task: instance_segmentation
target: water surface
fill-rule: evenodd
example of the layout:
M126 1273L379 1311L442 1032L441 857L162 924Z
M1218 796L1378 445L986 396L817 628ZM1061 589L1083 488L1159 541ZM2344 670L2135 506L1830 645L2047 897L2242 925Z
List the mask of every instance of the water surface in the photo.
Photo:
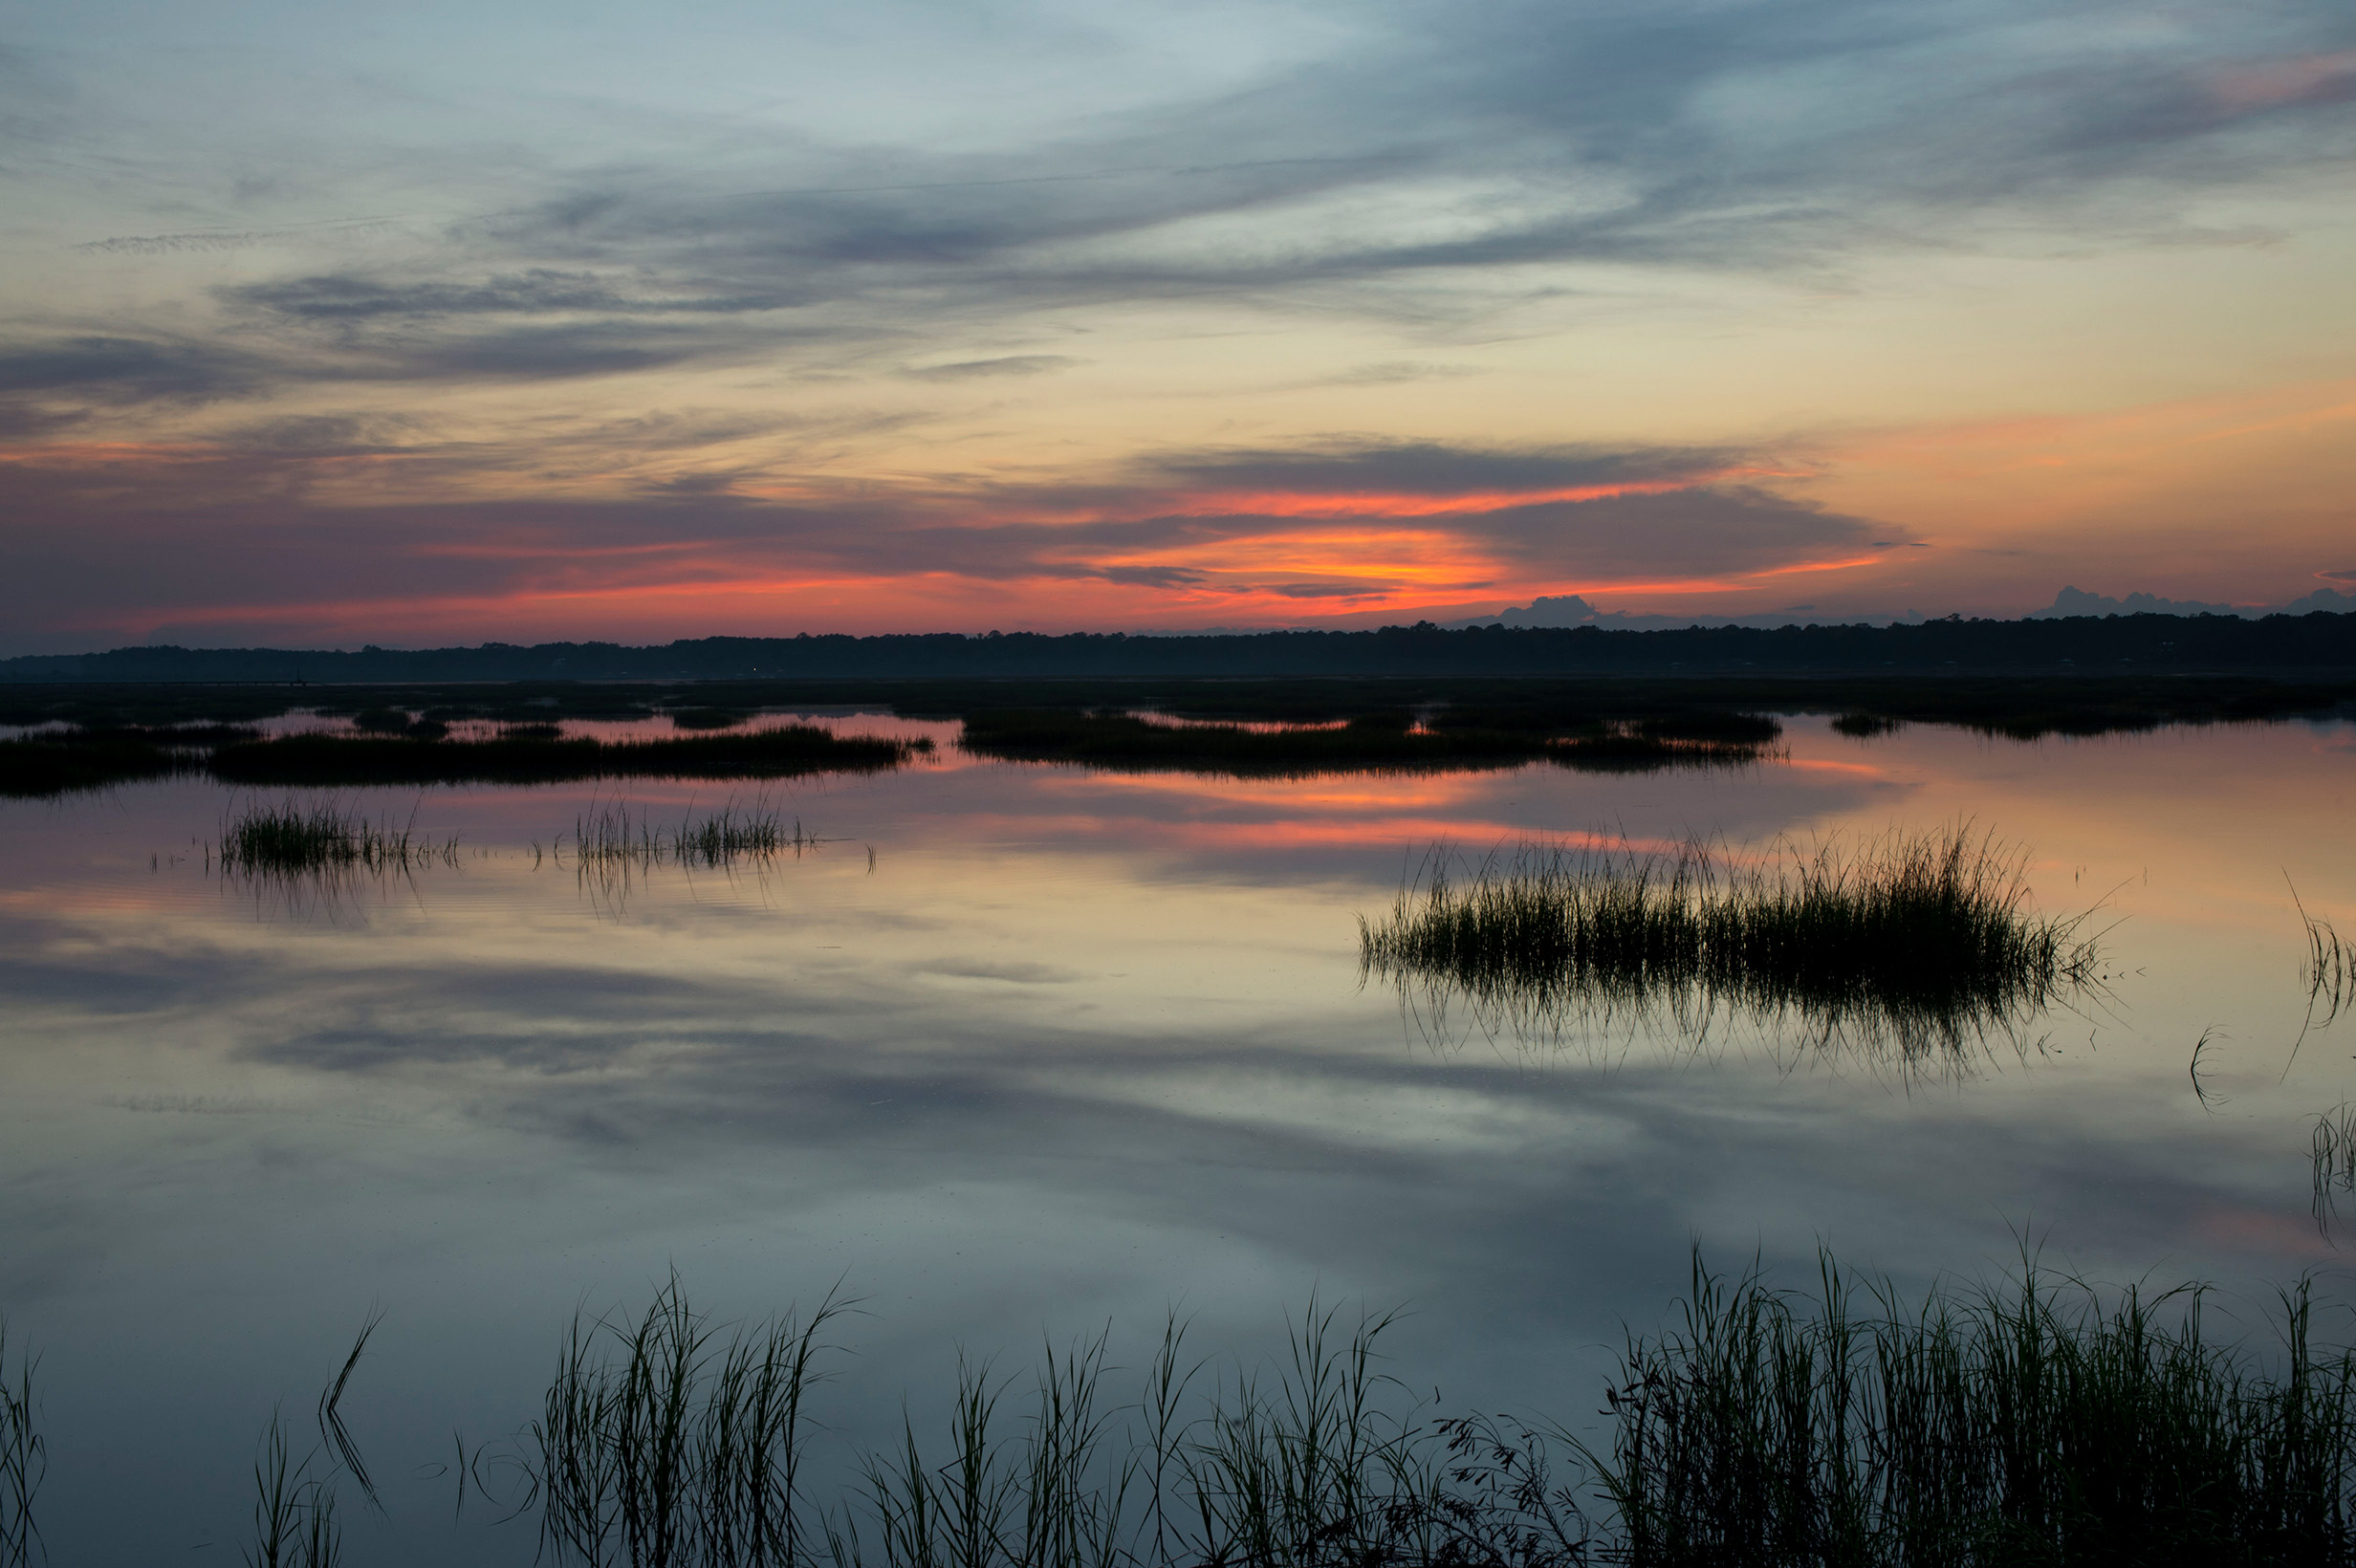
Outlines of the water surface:
M828 842L766 865L583 876L557 842L582 813L622 801L670 817L731 798L710 783L341 793L462 845L456 863L320 886L225 881L205 855L240 795L189 779L1 809L0 1299L15 1343L38 1347L53 1463L39 1516L57 1562L235 1561L254 1441L276 1400L303 1409L369 1310L386 1317L346 1408L385 1486L389 1520L353 1520L351 1561L524 1564L534 1542L435 1472L452 1444L512 1433L531 1417L570 1313L641 1301L670 1269L721 1315L754 1316L842 1287L865 1299L823 1411L843 1451L935 1401L959 1348L1027 1363L1037 1344L1112 1323L1116 1347L1138 1350L1177 1304L1205 1346L1263 1355L1310 1294L1409 1312L1388 1339L1396 1372L1448 1409L1538 1407L1587 1422L1624 1323L1650 1328L1684 1284L1691 1248L1805 1282L1819 1244L1906 1285L2001 1274L2029 1243L2050 1263L2108 1279L2216 1280L2231 1310L2312 1269L2335 1304L2356 1298L2311 1205L2307 1142L2316 1115L2356 1096L2356 1023L2308 1033L2293 898L2356 933L2356 726L2290 724L2022 745L1923 727L1863 742L1795 721L1786 760L1720 773L1606 775L1535 765L1507 772L1264 781L975 763L944 727L835 714L840 729L936 734L940 752L902 773L772 788L766 798ZM1657 843L1934 828L1965 817L2028 848L2036 905L2106 926L2106 991L1931 1074L1740 1030L1701 1043L1633 1030L1541 1040L1421 1020L1359 973L1356 915L1380 910L1436 839L1476 852L1536 835L1597 831Z

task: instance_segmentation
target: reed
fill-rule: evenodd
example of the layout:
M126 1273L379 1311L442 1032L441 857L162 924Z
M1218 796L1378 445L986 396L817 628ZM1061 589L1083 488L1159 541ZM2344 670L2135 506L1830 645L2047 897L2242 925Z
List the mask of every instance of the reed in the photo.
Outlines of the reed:
M2340 936L2331 921L2309 913L2299 900L2294 886L2293 895L2302 923L2307 948L2302 965L2302 981L2307 989L2307 1029L2329 1027L2356 999L2356 945Z
M2313 1304L2305 1281L2281 1294L2276 1326L2281 1348L2271 1370L2205 1336L2205 1294L2196 1287L2151 1296L2047 1279L2031 1262L2005 1287L1934 1293L1910 1306L1887 1285L1861 1295L1826 1255L1813 1300L1772 1289L1755 1273L1729 1281L1696 1264L1677 1328L1629 1340L1608 1404L1615 1422L1607 1452L1584 1449L1613 1540L1612 1559L1633 1564L1883 1565L2140 1563L2334 1564L2356 1560L2356 1358L2315 1344Z
M668 863L717 869L742 860L765 860L788 853L797 855L818 848L823 840L805 832L797 818L789 822L783 816L759 801L741 809L732 802L702 817L685 815L675 826L659 825L650 813L635 813L626 802L600 808L593 815L577 817L573 837L574 853L583 867L630 865L638 868Z
M1616 846L1538 843L1482 861L1459 881L1445 851L1435 849L1383 920L1360 919L1362 969L1421 991L1434 1009L1462 997L1485 1022L1545 1030L1665 1013L1691 1032L1730 1012L1770 1023L1798 1021L1822 1041L1888 1044L1909 1059L1958 1049L2094 981L2096 945L2079 937L2085 917L2051 920L2028 913L2023 856L1961 824L1938 832L1802 847L1785 842L1765 862L1745 864L1696 841L1667 855Z
M251 805L226 818L214 856L225 873L252 877L312 876L348 871L406 871L435 861L456 865L458 838L428 839L415 833L412 824L375 820L330 798L306 807L290 798L277 805Z
M2025 1265L2004 1282L1905 1296L1886 1282L1862 1291L1824 1254L1812 1296L1710 1272L1696 1254L1688 1294L1663 1331L1628 1336L1592 1438L1539 1417L1435 1417L1383 1369L1387 1317L1346 1319L1315 1302L1294 1322L1287 1353L1262 1373L1194 1358L1173 1315L1136 1385L1116 1390L1102 1333L1047 1352L1028 1383L961 1357L946 1423L927 1436L905 1411L890 1443L857 1459L842 1489L815 1496L779 1467L807 1467L798 1398L817 1379L815 1335L837 1309L720 1336L671 1282L641 1320L572 1325L534 1443L544 1547L555 1559L608 1566L824 1563L827 1568L1992 1568L2109 1563L2350 1564L2356 1551L2356 1359L2320 1341L2306 1284L2280 1294L2270 1357L2209 1339L2204 1291L2102 1290Z
M20 1354L11 1376L9 1368L7 1321L0 1317L0 1568L26 1568L41 1539L32 1508L47 1472L47 1445L37 1426L37 1406L34 1392L35 1359Z
M818 1366L828 1325L853 1305L831 1295L805 1319L790 1316L725 1335L687 1303L675 1276L637 1321L575 1317L538 1420L529 1428L524 1467L541 1512L541 1548L555 1559L605 1568L795 1568L813 1559L803 1485L804 1398L824 1376Z
M319 1395L315 1413L319 1442L298 1460L283 1409L274 1410L258 1447L254 1465L253 1540L242 1553L248 1568L334 1568L341 1559L343 1534L338 1513L338 1481L349 1477L372 1505L382 1508L381 1498L340 1415L341 1400L382 1316L373 1314L362 1325L341 1367Z

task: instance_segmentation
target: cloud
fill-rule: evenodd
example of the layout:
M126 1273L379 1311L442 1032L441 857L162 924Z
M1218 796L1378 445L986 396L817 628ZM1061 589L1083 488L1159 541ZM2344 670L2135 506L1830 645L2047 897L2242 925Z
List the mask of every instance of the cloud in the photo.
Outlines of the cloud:
M249 353L219 344L108 336L88 336L18 344L0 351L0 397L40 396L109 403L159 401L201 401L242 394L261 384L267 375L266 363Z
M524 603L574 602L586 617L644 593L737 596L749 604L821 583L878 602L919 591L939 598L1060 584L1137 590L1212 617L1318 600L1364 605L1490 596L1507 584L1692 582L1870 560L1888 525L1836 513L1721 476L1758 458L1718 449L1487 448L1362 443L1291 452L1267 448L1166 452L1092 485L884 490L870 484L788 502L758 493L757 480L727 468L677 471L625 499L335 505L308 497L304 478L404 432L356 416L325 416L253 428L251 451L207 464L178 454L143 469L116 460L98 472L17 464L9 482L23 503L0 526L0 544L19 566L0 603L29 637L71 624L254 624L274 615L367 621L379 637L468 603L489 625Z
M1481 367L1475 365L1407 360L1399 360L1358 365L1314 384L1349 386L1395 384L1424 381L1452 379L1481 374Z
M84 345L85 367L52 369L118 402L252 395L289 385L576 379L798 358L858 344L927 340L950 355L977 323L1026 312L1177 300L1258 312L1359 312L1448 338L1546 287L1529 270L1592 263L1759 271L1824 268L1869 249L1985 246L1995 230L2128 245L2185 229L2194 196L2356 155L2356 128L2342 112L2356 77L2345 11L2320 0L2266 0L2149 26L2145 7L2099 0L2060 20L2026 0L1954 0L1904 8L1860 0L1688 0L1603 10L1511 0L1473 11L1401 1L1370 6L1314 57L1115 111L1036 118L1044 131L986 151L951 138L884 147L745 124L695 122L605 163L549 144L516 160L494 208L469 185L476 154L452 152L443 175L460 215L382 248L365 266L204 286ZM91 255L158 256L389 233L390 219L368 216L117 234L83 243ZM913 364L904 376L941 382L1066 369L1061 355L1013 355ZM1328 384L1375 385L1463 375L1470 367L1405 358L1342 371ZM333 187L333 159L283 156L290 188ZM22 328L7 359L33 363L70 351ZM206 298L224 315L218 330L188 328L186 305Z
M1294 447L1238 447L1159 454L1140 460L1140 474L1217 491L1255 490L1335 495L1488 495L1662 482L1695 483L1700 477L1758 460L1746 449L1729 447L1558 446L1487 448L1427 441L1333 440Z
M1289 583L1266 585L1262 591L1292 599L1354 599L1376 597L1396 585L1388 582L1359 582L1355 583Z
M1071 358L1054 355L1024 355L970 360L909 368L901 374L918 380L949 381L988 378L1034 376L1068 368L1082 362Z
M724 315L775 310L792 301L782 294L649 296L616 285L615 281L592 272L533 269L468 284L448 282L393 283L356 273L322 274L219 289L215 294L231 304L309 321L363 321L384 317L418 318L495 315Z
M1095 575L1107 582L1157 588L1193 587L1209 580L1208 574L1198 570L1167 566L1146 567L1115 567L1101 568Z

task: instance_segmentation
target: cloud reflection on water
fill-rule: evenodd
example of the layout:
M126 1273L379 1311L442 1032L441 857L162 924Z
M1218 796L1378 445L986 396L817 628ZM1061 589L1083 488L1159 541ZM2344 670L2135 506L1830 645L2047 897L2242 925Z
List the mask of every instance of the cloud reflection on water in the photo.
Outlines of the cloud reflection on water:
M2298 997L2270 974L2265 881L2330 820L2344 761L2282 729L2028 748L1926 730L1861 746L1796 726L1796 765L1734 777L1507 775L1253 782L981 766L798 788L785 808L846 842L750 880L652 875L606 910L523 846L575 817L581 791L429 793L420 822L492 852L371 906L365 925L226 896L193 862L149 870L146 854L217 821L219 795L188 784L0 816L18 892L0 901L0 996L11 1015L1 1161L14 1201L0 1259L0 1303L52 1354L61 1426L55 1506L83 1561L181 1549L185 1519L229 1524L246 1426L288 1345L328 1339L373 1299L392 1309L366 1440L392 1464L522 1420L565 1311L631 1295L676 1261L703 1299L731 1314L812 1298L840 1274L875 1299L833 1416L854 1433L959 1340L985 1351L1102 1321L1144 1331L1174 1298L1203 1313L1205 1339L1254 1347L1309 1288L1418 1308L1398 1339L1402 1371L1467 1398L1586 1410L1618 1320L1653 1321L1698 1237L1723 1257L1805 1258L1819 1238L1909 1279L1999 1266L2023 1230L2094 1272L2267 1279L2333 1255L2306 1219L2305 1122L2344 1092L2345 1050L2319 1051L2279 1090L2269 1031L2296 1029ZM1972 1082L1897 1084L1836 1062L1606 1036L1562 1052L1418 1035L1385 991L1359 988L1354 913L1388 904L1407 857L1443 833L1470 845L1545 831L1622 828L1643 840L1947 820L1966 806L2040 849L2039 899L2062 907L2151 867L2119 901L2134 963L2118 1013ZM149 1515L108 1520L78 1468L99 1451L162 1481ZM446 1524L447 1496L397 1501L401 1536L458 1560L517 1560ZM2214 1065L2233 1116L2204 1114L2184 1086L2183 1051L2213 1017L2243 1041ZM163 1379L177 1393L138 1442L117 1443L101 1419ZM2345 909L2356 879L2328 864L2301 879L2311 904ZM2222 817L2229 846L2187 835L2187 817ZM669 811L692 795L682 785L633 793Z

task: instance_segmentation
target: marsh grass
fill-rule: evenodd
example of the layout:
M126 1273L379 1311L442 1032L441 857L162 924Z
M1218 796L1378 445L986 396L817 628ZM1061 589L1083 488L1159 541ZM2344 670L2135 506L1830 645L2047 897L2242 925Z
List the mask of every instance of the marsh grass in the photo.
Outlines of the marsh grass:
M319 1395L315 1413L319 1442L298 1460L284 1410L274 1410L258 1447L254 1465L253 1540L242 1553L248 1568L334 1568L341 1559L343 1535L338 1510L338 1482L349 1477L371 1505L382 1511L382 1500L340 1414L341 1399L382 1317L372 1315L363 1324L340 1369Z
M928 1439L905 1410L895 1441L857 1458L847 1487L828 1500L805 1489L806 1393L822 1379L820 1334L849 1304L831 1295L815 1314L721 1332L687 1302L674 1277L639 1319L575 1320L561 1347L542 1417L528 1432L524 1467L542 1517L542 1546L556 1561L651 1568L826 1564L833 1568L1130 1568L1189 1562L1289 1568L1391 1560L1404 1541L1438 1542L1446 1530L1408 1506L1430 1490L1434 1458L1378 1366L1375 1345L1389 1318L1350 1322L1314 1302L1293 1328L1287 1360L1270 1383L1188 1359L1185 1325L1171 1318L1133 1401L1110 1394L1104 1334L1047 1353L1027 1386L962 1356L945 1430Z
M2086 917L2048 919L2028 912L2024 857L1963 824L1938 832L1802 847L1785 840L1762 862L1746 863L1698 841L1665 854L1620 846L1539 843L1481 861L1459 879L1445 849L1434 850L1383 920L1360 919L1362 971L1398 982L1404 1002L1437 1016L1460 999L1485 1027L1557 1034L1576 1027L1666 1020L1698 1037L1718 1018L1739 1014L1769 1027L1796 1027L1812 1042L1888 1048L1909 1062L1963 1052L2095 982L2096 943L2080 935Z
M1886 1285L1861 1293L1826 1256L1813 1299L1772 1289L1755 1273L1731 1280L1696 1266L1676 1328L1629 1340L1608 1400L1614 1428L1607 1451L1584 1451L1613 1539L1612 1559L1637 1564L1881 1565L2142 1563L2338 1564L2356 1558L2350 1509L2356 1473L2356 1363L2346 1349L2319 1349L2307 1283L2280 1294L2271 1365L2206 1337L2207 1296L2197 1286L2150 1296L2048 1278L2031 1263L2004 1286L1937 1292L1910 1305Z
M251 804L225 818L214 858L226 874L252 878L302 878L352 871L404 872L436 862L455 866L458 862L458 838L429 839L416 833L412 822L378 821L331 798L305 807L291 798L276 805Z
M0 1318L0 1568L26 1568L41 1539L32 1508L47 1472L47 1443L38 1428L34 1383L35 1360L21 1353L11 1373L9 1365L7 1322Z
M767 860L785 854L799 855L820 847L822 840L805 832L797 818L789 823L783 816L760 801L741 809L732 802L699 817L688 812L672 827L658 823L650 812L634 813L626 802L600 808L593 814L577 818L573 836L573 851L582 866L626 864L642 867L669 864L719 869L741 860Z
M801 1470L806 1421L802 1402L824 1374L817 1362L827 1347L819 1338L851 1304L831 1296L805 1319L789 1317L723 1333L687 1301L674 1277L639 1319L573 1319L538 1420L529 1428L523 1464L541 1514L541 1547L553 1559L602 1568L793 1568L813 1559Z
M2292 889L2308 947L2302 965L2302 981L2307 989L2307 1028L2326 1028L2356 1001L2356 945L2340 936L2331 921L2308 913Z
M1174 1315L1137 1378L1121 1378L1102 1332L1047 1351L1027 1379L961 1355L944 1422L902 1417L891 1439L856 1458L842 1482L818 1485L802 1399L822 1377L819 1336L841 1307L722 1333L670 1281L643 1318L572 1324L526 1462L551 1558L612 1568L810 1564L833 1568L2026 1568L2033 1564L2347 1564L2356 1557L2356 1361L2321 1341L2307 1284L2280 1293L2266 1352L2210 1339L2206 1291L2104 1290L2024 1264L2007 1280L1907 1296L1886 1282L1861 1289L1825 1254L1813 1296L1710 1272L1696 1255L1689 1292L1661 1332L1628 1334L1596 1422L1436 1413L1385 1369L1386 1317L1350 1318L1315 1301L1293 1321L1285 1351L1257 1370L1195 1358Z

